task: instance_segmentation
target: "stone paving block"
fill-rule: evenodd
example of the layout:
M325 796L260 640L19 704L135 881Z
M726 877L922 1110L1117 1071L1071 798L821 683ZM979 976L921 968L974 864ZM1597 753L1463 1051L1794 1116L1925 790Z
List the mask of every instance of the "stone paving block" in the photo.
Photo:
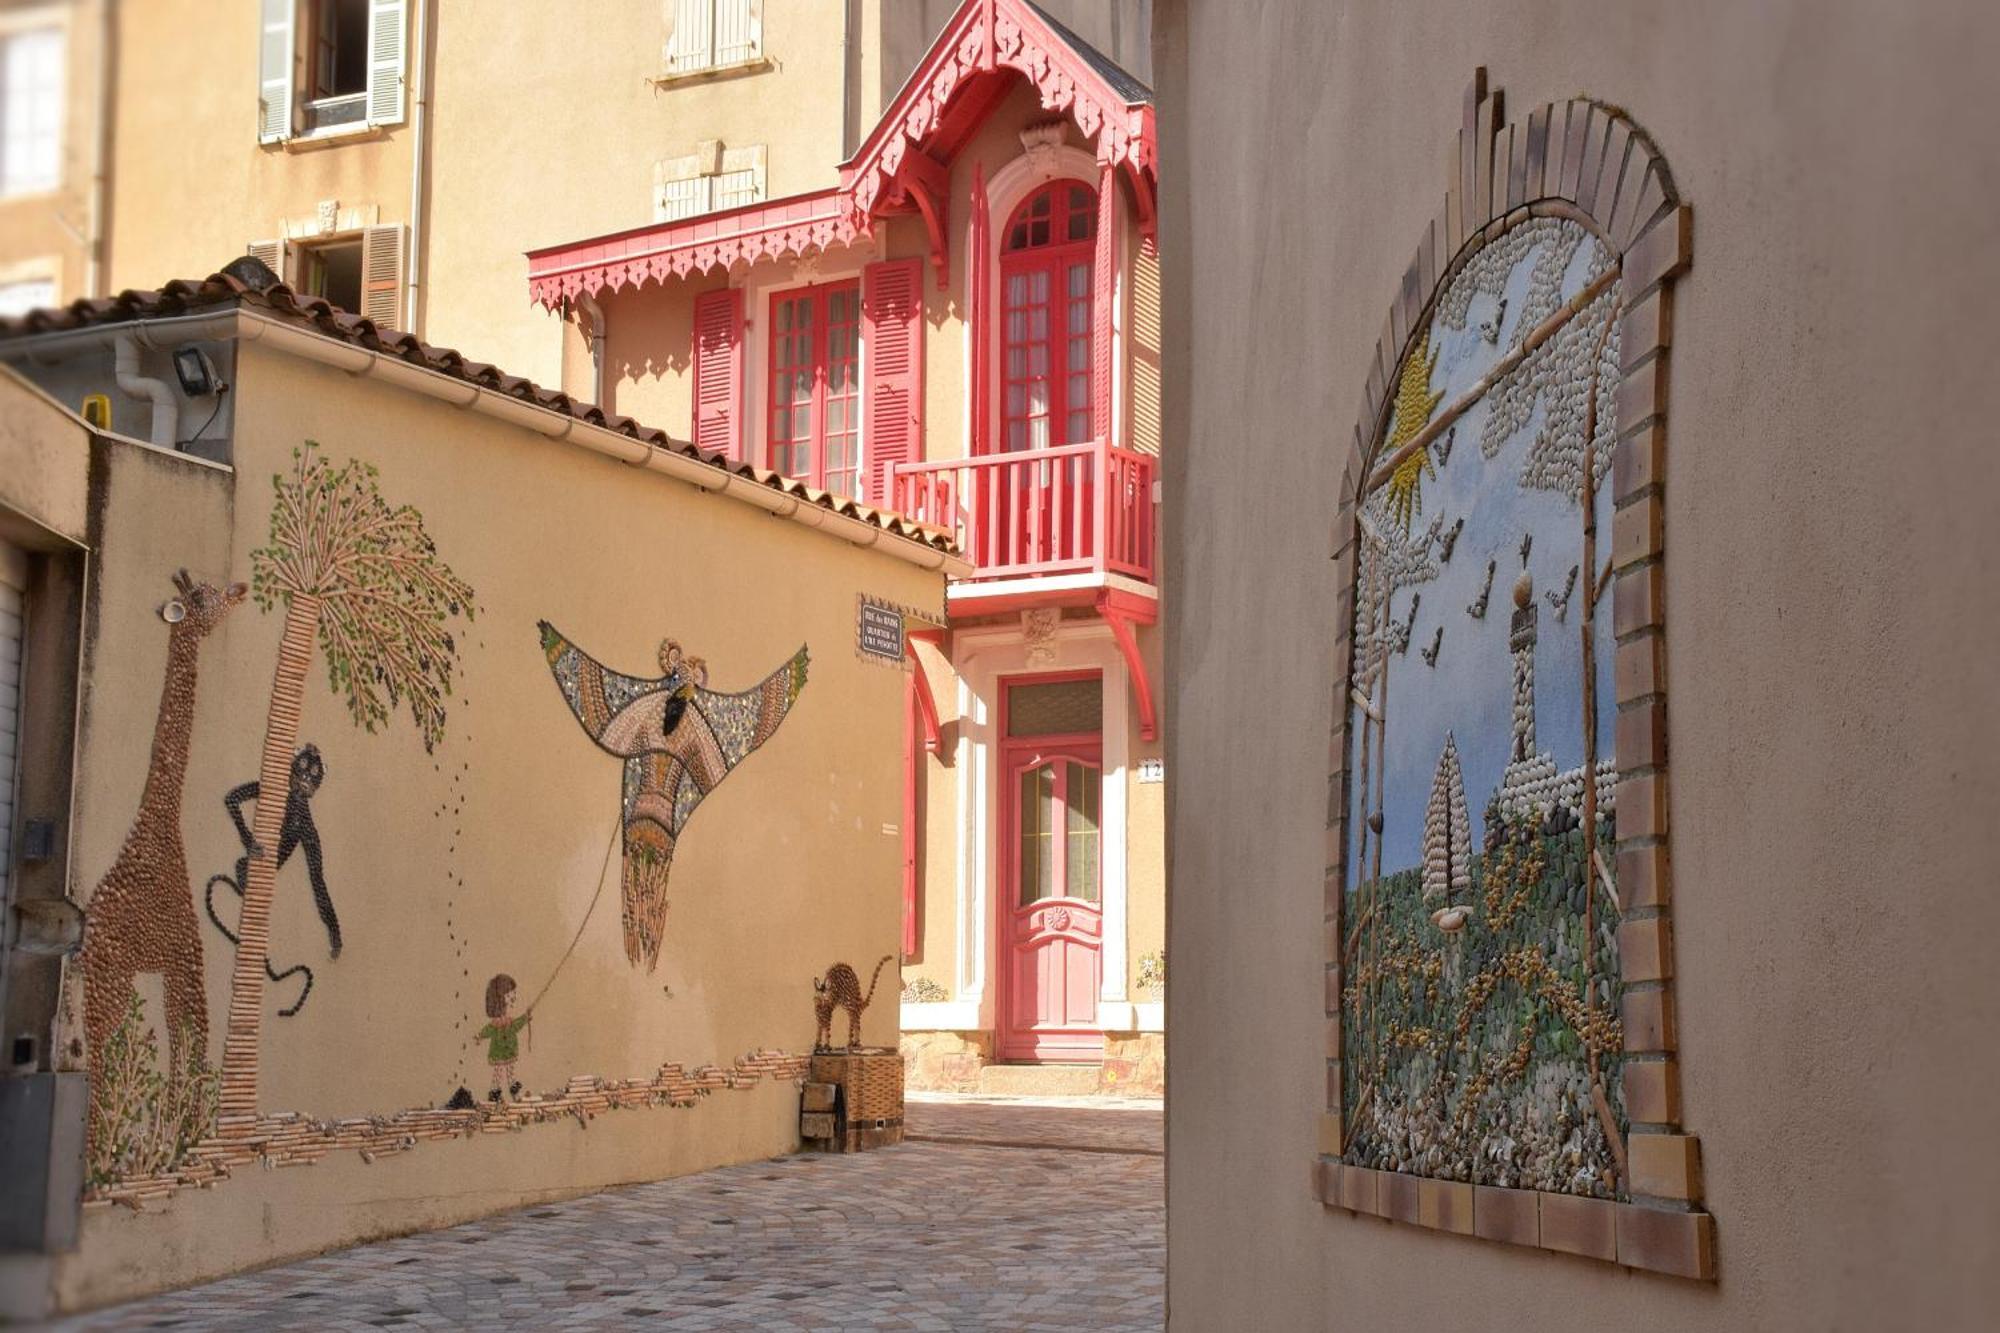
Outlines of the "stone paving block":
M962 1328L1158 1330L1165 1316L1160 1103L1100 1099L912 1100L908 1110L912 1141L925 1130L936 1137L854 1156L799 1156L746 1164L499 1215L427 1235L385 1241L84 1316L55 1327L80 1330L146 1328L174 1319L207 1330L524 1326L573 1328L651 1326L696 1329ZM1031 1239L1041 1230L1064 1237L1059 1255Z

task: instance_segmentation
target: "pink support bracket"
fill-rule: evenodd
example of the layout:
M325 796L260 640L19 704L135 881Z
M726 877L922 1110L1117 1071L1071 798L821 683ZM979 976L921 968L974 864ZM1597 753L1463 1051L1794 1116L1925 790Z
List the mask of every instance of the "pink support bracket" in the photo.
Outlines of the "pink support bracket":
M941 731L936 703L927 675L916 652L916 637L905 634L905 652L911 664L913 688L922 721L925 751L934 756L939 755L941 750Z
M1106 591L1098 598L1097 609L1111 629L1127 665L1140 710L1141 739L1148 742L1157 740L1158 730L1150 682L1133 628L1135 624L1151 624L1157 621L1157 606L1150 601L1113 591Z

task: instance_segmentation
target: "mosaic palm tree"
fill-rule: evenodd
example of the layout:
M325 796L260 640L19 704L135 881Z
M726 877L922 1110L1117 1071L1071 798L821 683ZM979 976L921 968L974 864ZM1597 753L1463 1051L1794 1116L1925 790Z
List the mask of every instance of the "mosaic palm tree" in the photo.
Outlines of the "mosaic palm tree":
M329 683L359 725L373 733L405 704L428 750L442 739L458 648L446 625L452 616L474 617L473 591L441 561L417 511L409 505L393 507L380 496L375 468L352 458L335 469L309 440L295 453L292 473L276 475L269 545L252 552L252 596L265 612L283 606L284 626L267 719L253 831L256 848L246 873L222 1067L220 1110L224 1121L255 1114L264 977L276 867L268 850L277 846L288 800L305 684L316 646L327 663Z

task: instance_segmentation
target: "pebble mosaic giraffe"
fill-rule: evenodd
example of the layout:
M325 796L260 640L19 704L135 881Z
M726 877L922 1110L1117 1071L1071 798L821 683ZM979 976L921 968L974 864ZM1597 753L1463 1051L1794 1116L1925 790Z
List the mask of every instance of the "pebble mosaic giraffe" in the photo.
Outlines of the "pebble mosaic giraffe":
M191 1039L205 1046L208 1028L204 993L203 956L181 831L182 800L196 693L199 643L246 597L246 585L236 582L221 590L208 583L194 583L184 569L173 577L177 595L159 609L169 628L165 675L146 780L137 815L118 856L89 899L81 961L85 987L86 1031L92 1060L97 1058L123 1014L137 973L159 972L164 981L169 1048L176 1068L182 1066L182 1042Z

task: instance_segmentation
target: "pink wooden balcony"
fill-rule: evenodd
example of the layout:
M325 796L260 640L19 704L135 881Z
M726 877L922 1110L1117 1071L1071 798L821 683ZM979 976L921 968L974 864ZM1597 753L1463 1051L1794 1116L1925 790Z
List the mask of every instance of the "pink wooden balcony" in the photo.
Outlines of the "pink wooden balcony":
M1156 460L1152 457L1096 442L930 463L899 465L895 470L892 507L904 515L952 531L963 554L977 565L971 582L1078 574L1117 574L1148 583L1154 580L1155 505L1153 495Z

